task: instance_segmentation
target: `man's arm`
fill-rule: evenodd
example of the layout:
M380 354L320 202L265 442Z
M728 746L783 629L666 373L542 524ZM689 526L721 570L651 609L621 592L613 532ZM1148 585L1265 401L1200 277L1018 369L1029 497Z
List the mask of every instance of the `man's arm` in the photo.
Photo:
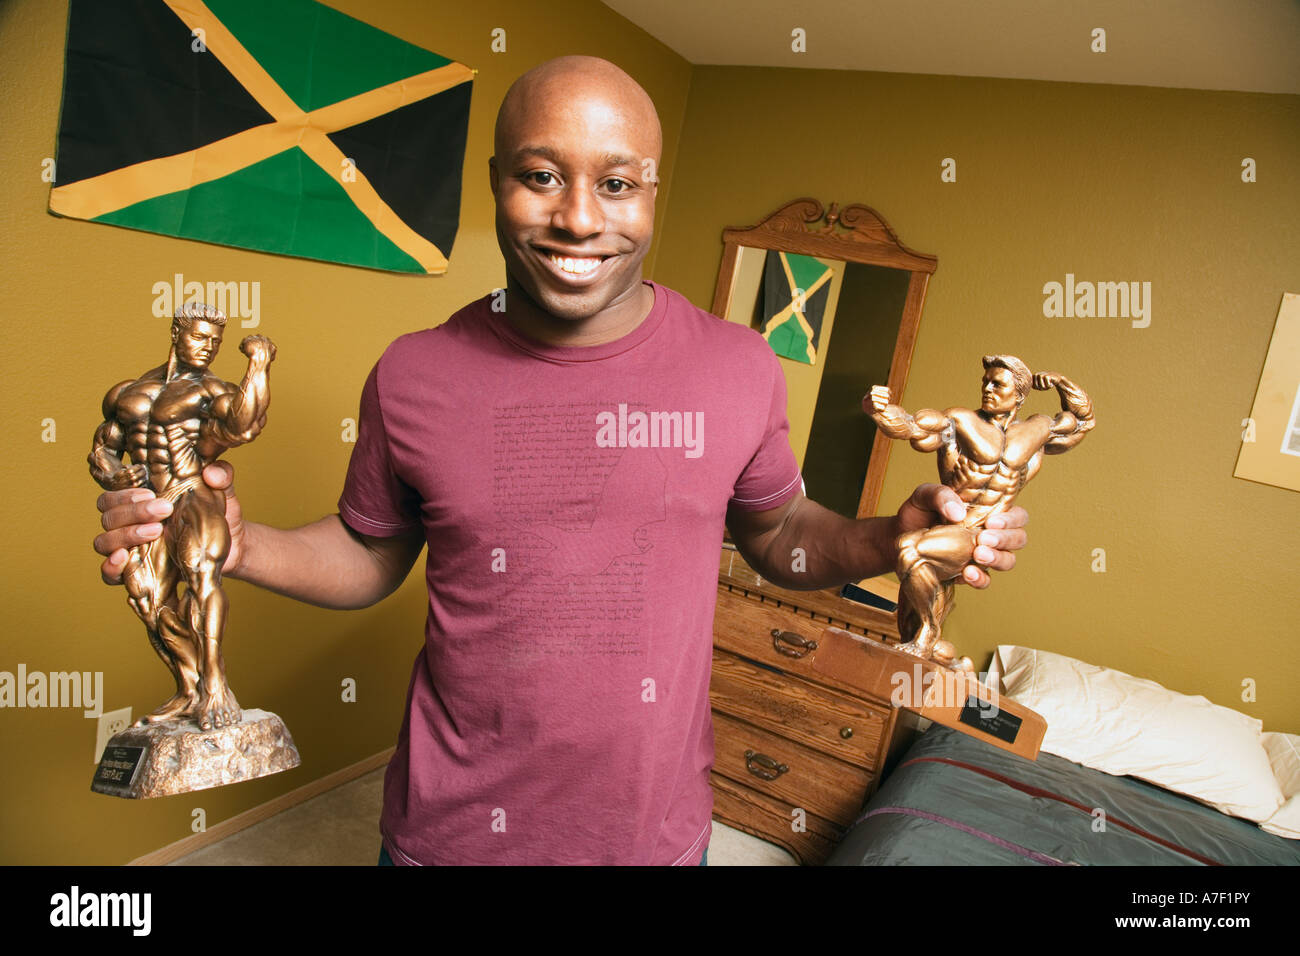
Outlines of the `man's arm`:
M362 535L347 527L336 514L301 528L288 530L242 521L242 510L232 488L233 468L221 461L207 467L202 475L208 486L226 491L226 519L231 531L232 547L222 573L317 606L339 609L354 609L371 606L390 594L403 582L425 542L421 530L385 539ZM119 585L127 549L157 538L162 532L160 521L171 513L171 503L155 497L149 488L102 493L98 502L105 533L95 538L94 549L106 558L100 570L106 583Z
M243 560L230 576L305 602L332 609L357 609L371 606L391 594L405 579L426 541L421 530L386 538L362 535L350 528L336 514L291 531L254 523L244 524L245 548Z
M810 590L832 587L895 570L898 554L896 542L901 534L947 522L960 522L967 508L955 492L946 486L930 483L919 486L894 516L855 520L846 518L799 494L781 507L751 513L734 508L728 510L727 525L740 553L759 574L779 586L797 590ZM1015 551L1023 547L1028 537L1023 529L1028 517L1024 509L1016 507L1001 515L991 516L977 543L975 558L980 565L997 570L1008 570L1015 565ZM963 572L964 580L976 588L988 587L989 579L983 568L969 565Z

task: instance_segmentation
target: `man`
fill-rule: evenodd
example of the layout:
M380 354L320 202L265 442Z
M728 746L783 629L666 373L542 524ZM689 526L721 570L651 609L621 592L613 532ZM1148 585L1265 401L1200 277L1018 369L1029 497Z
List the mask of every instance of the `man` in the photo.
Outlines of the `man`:
M659 120L647 93L615 65L591 57L564 57L527 72L507 93L498 116L490 177L508 279L503 313L485 296L434 329L401 337L386 350L364 387L358 440L336 515L291 532L243 522L232 494L229 574L301 599L332 607L366 607L396 589L426 541L429 600L426 643L414 666L405 718L386 778L382 830L386 851L399 863L521 863L696 864L710 833L712 741L708 694L718 546L726 523L741 551L766 577L795 587L816 588L889 570L897 534L964 513L957 495L936 485L919 488L898 517L854 523L805 499L787 437L783 377L777 360L757 333L707 315L670 290L640 279L640 265L650 245L661 143ZM95 539L110 583L120 571L120 550L150 531L138 526L167 505L117 492L100 497L107 533ZM1022 510L986 538L976 560L1007 569L1024 541ZM807 551L807 572L790 571L795 546ZM229 467L207 471L216 487L229 487ZM983 587L988 575L972 566L966 580Z
M228 686L221 649L227 606L219 575L231 543L225 515L225 495L202 481L202 468L228 449L253 440L263 429L268 402L269 366L275 356L275 346L263 336L246 336L239 348L250 358L247 372L240 386L222 381L207 370L220 347L227 318L220 311L205 305L184 305L175 311L167 363L113 387L104 398L104 421L96 432L88 460L93 478L105 489L147 488L174 507L175 516L163 534L130 549L121 572L131 607L145 624L150 642L176 679L176 694L137 724L192 716L203 730L233 725L241 718L239 706Z

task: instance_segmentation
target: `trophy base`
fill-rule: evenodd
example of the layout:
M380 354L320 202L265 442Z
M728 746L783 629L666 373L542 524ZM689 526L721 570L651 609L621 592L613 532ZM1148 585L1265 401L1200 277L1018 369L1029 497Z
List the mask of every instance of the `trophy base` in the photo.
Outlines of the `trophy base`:
M908 651L906 644L891 644L829 626L817 650L808 657L811 670L930 720L1031 760L1037 757L1048 725L1041 715L981 684L976 675Z
M95 792L131 799L144 799L201 790L259 778L299 766L300 757L288 729L276 714L256 709L244 710L239 724L208 731L201 730L195 720L187 718L130 728L113 736L108 743L90 788Z

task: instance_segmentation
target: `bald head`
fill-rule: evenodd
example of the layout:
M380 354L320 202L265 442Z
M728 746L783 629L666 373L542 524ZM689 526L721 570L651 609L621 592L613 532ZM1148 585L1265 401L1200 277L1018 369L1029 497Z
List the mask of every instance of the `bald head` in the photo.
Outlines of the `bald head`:
M508 90L499 110L494 133L494 151L499 157L519 145L519 137L530 118L543 111L600 100L611 113L620 113L636 128L644 133L644 155L658 163L662 148L662 131L654 103L646 92L631 76L609 61L592 56L566 56L547 61L521 75Z
M536 327L519 329L544 340L552 334L555 341L625 332L648 312L655 293L641 280L640 269L652 239L662 135L656 108L645 90L614 64L596 57L572 56L549 61L525 73L509 89L500 108L495 129L495 154L489 162L491 187L496 201L498 239L506 264L510 287L540 307ZM513 309L512 321L526 321Z

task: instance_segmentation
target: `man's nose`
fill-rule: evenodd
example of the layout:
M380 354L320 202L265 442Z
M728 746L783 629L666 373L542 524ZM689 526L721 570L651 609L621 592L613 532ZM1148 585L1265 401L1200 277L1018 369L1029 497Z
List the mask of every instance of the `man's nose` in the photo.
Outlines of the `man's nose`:
M597 199L590 190L580 186L565 191L552 217L552 226L577 238L584 238L603 231L603 213Z

